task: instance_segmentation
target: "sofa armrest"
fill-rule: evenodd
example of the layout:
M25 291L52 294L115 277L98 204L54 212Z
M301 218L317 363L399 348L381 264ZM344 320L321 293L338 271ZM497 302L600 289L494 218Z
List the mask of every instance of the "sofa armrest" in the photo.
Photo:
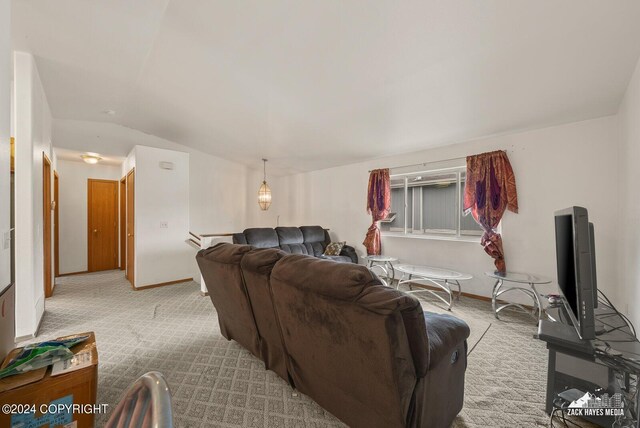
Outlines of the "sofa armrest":
M461 343L466 341L470 334L470 328L464 321L449 314L442 314L424 311L424 315L429 345L429 366L430 368L436 365L442 360L450 357L450 353Z
M356 252L354 247L346 245L342 248L340 255L349 257L354 264L358 264L358 256Z
M247 245L247 243L245 235L242 233L234 233L232 236L232 243L234 244L238 244Z

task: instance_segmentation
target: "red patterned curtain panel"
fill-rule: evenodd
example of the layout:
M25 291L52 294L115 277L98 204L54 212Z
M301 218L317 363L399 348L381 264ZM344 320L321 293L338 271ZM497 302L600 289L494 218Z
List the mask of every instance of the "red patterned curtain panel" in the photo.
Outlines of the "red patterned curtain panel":
M367 203L367 212L372 215L372 224L369 228L363 244L366 248L368 255L381 255L381 249L380 231L378 222L386 218L389 213L391 202L390 182L389 169L379 169L371 171L368 184Z
M464 196L464 210L471 213L476 222L483 228L484 232L481 240L481 244L486 252L494 259L497 271L506 273L506 267L501 236L495 231L506 209L518 213L518 206L515 177L507 155L505 151L495 151L467 157L466 182Z

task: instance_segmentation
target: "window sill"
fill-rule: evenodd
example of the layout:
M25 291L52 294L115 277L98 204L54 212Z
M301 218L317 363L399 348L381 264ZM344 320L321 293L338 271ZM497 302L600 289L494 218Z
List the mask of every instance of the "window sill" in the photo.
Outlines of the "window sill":
M481 236L449 236L445 235L423 234L406 234L399 232L381 232L381 236L384 238L388 237L397 238L417 239L428 240L448 241L459 242L467 242L472 243L479 244L481 240Z

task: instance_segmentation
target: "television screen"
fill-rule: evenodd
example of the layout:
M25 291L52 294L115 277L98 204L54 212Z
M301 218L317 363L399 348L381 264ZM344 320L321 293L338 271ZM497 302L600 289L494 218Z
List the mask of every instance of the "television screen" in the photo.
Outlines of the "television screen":
M587 209L580 207L572 207L555 213L556 250L557 262L557 277L559 289L563 296L568 315L580 338L585 339L595 339L595 332L594 308L597 301L595 274L595 249L593 233L593 226L589 224Z
M579 317L577 302L575 270L575 263L573 229L573 220L572 215L556 215L555 219L556 227L557 274L559 288L575 317Z

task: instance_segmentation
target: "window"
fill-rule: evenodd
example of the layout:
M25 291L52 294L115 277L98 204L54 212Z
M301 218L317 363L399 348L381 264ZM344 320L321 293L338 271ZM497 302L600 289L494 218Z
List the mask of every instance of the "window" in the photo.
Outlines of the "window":
M381 231L393 234L435 236L455 238L465 238L482 236L483 231L470 214L465 216L462 211L465 180L465 167L458 167L408 174L391 174L391 211L388 217L381 222Z

